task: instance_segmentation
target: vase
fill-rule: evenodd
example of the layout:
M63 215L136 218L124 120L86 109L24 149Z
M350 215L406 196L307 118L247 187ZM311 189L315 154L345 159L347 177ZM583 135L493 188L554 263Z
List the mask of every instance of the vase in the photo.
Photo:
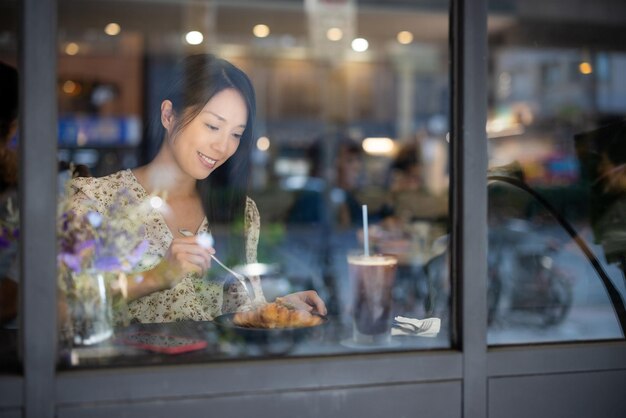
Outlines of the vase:
M74 346L86 346L95 344L105 341L113 335L113 322L111 293L111 284L117 279L114 273L87 270L80 273L71 273L70 290L67 296L67 302L72 332L72 338Z

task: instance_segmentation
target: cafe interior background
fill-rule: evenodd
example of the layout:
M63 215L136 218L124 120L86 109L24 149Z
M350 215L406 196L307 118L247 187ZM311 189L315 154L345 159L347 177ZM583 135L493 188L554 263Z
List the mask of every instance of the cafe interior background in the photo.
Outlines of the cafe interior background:
M89 1L57 0L56 44L56 90L58 160L85 165L94 177L147 163L157 150L161 139L149 135L160 105L159 88L181 56L209 51L232 62L248 73L258 93L250 194L260 210L261 229L258 253L264 293L268 299L295 291L314 288L328 304L330 322L323 331L285 345L234 340L217 333L213 324L181 324L182 336L209 341L203 350L170 356L118 343L115 337L93 346L59 346L55 372L80 382L80 377L108 370L112 376L130 366L139 368L140 383L149 377L141 372L165 364L183 374L189 364L205 367L208 380L215 364L243 364L242 368L294 358L303 363L395 358L459 351L459 303L453 255L454 161L452 157L454 80L449 1L439 0L371 0L177 1L173 0ZM608 0L592 5L579 1L488 0L486 16L486 128L481 138L487 157L487 254L484 280L478 281L486 306L485 343L491 348L584 346L592 355L594 344L623 353L626 268L625 152L626 142L626 5ZM394 337L388 345L365 348L345 343L351 309L346 254L362 246L362 214L353 207L367 204L371 245L377 251L397 255L399 262L392 294L394 315L440 319L440 329L435 334ZM127 404L146 412L170 395L157 391L149 395L84 398L67 395L64 401L51 401L59 416L102 416L110 405ZM20 16L20 1L0 1L0 60L20 68ZM18 346L19 317L3 323L0 361L7 388L24 372ZM450 407L436 391L430 416L476 416L461 407L461 390L455 387ZM0 415L20 416L28 410L27 401L0 395ZM228 261L227 236L232 224L213 227L218 254ZM599 395L607 405L619 405L612 416L624 416L626 404L617 400L618 387ZM378 417L379 409L362 411L348 395L329 416L344 408ZM517 403L506 395L489 408L491 417ZM617 381L624 376L624 361L603 366ZM229 399L215 403L225 410L237 402L234 388ZM19 131L7 146L19 151ZM173 402L184 406L185 393L177 393ZM433 383L449 379L429 371ZM382 378L364 386L384 386ZM228 274L214 267L217 278ZM407 399L399 407L413 408ZM508 393L493 386L494 394ZM350 385L362 385L356 376Z

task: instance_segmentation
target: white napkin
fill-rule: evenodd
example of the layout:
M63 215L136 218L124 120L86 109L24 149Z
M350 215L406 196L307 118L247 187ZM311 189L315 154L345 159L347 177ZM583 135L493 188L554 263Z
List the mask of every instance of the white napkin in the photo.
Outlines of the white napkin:
M391 336L404 335L428 337L435 337L439 333L441 325L441 318L432 318L420 319L397 316L394 319L393 326L391 330Z

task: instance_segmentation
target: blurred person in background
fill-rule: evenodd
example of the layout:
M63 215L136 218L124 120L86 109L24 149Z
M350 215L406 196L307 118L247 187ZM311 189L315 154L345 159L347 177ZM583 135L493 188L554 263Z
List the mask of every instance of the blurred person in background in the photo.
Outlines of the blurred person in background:
M423 183L421 169L421 154L417 145L411 144L401 147L393 161L390 167L389 178L389 184L391 192L408 191L416 191L421 189Z
M380 211L383 215L381 220L378 224L373 226L372 235L375 244L384 247L398 245L403 248L408 244L404 231L405 227L414 220L415 200L423 191L422 184L420 152L415 144L402 146L389 166L386 180L387 188L386 200Z
M339 142L334 153L335 157L332 163L332 172L330 176L333 184L329 184L324 175L321 140L316 141L307 151L307 156L311 164L309 172L309 180L305 186L297 192L295 199L288 213L288 222L302 224L318 224L323 222L325 216L332 217L332 224L342 229L362 226L362 203L358 196L359 189L364 175L363 152L362 147L356 142L348 138L343 138ZM370 211L369 218L372 223L382 218L380 213ZM325 201L325 193L328 187L329 201Z
M417 145L410 144L402 147L394 159L389 169L388 178L388 189L390 193L388 204L388 210L398 218L408 221L412 218L412 207L405 205L402 197L409 195L416 195L423 192L423 183L421 161L421 154Z
M336 187L333 191L332 199L337 205L335 210L337 225L344 228L358 226L362 226L362 203L357 196L357 193L363 177L363 151L361 145L349 140L345 140L340 144L335 165L336 167Z

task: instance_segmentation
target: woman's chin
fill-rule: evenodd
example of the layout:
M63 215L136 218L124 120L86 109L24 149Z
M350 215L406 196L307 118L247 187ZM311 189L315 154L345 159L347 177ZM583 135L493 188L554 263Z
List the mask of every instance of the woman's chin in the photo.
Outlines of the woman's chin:
M193 176L195 179L199 181L207 179L213 172L215 169L216 168L210 169L211 170L205 168L205 169L202 170L197 172L196 175Z

